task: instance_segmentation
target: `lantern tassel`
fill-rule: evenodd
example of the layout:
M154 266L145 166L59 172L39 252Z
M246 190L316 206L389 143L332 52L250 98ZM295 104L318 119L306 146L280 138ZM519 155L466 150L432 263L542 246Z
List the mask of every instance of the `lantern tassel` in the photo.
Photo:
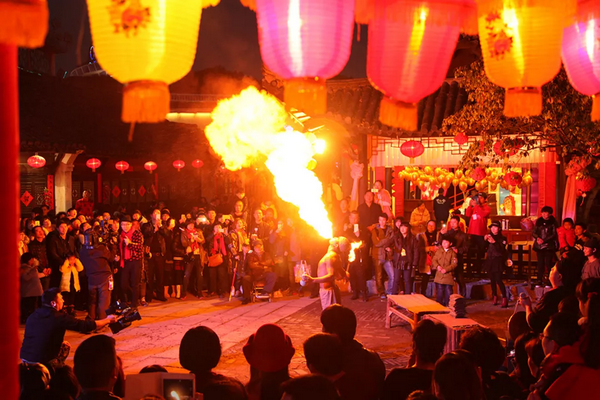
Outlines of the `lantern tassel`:
M21 0L0 1L0 15L2 15L2 23L0 26L0 43L12 44L20 47L35 48L44 46L46 36L48 29L49 14L46 0L29 0L25 1Z
M600 94L596 94L598 95L593 96L592 108L591 117L592 121L596 121L600 120L600 100L599 96Z
M542 111L542 93L541 88L531 88L513 88L507 89L505 94L504 115L508 117L523 117L540 115Z
M418 115L417 103L407 103L399 101L396 101L390 98L385 97L381 100L380 107L380 113L379 118L380 122L388 126L400 128L409 131L417 131Z
M292 79L285 82L285 87L284 100L287 105L302 111L310 115L322 115L327 113L327 92L325 80L316 78L300 78L298 79Z
M164 121L170 110L170 94L167 84L163 82L151 81L138 81L126 85L123 94L122 121L127 123L132 122L147 122L154 123Z

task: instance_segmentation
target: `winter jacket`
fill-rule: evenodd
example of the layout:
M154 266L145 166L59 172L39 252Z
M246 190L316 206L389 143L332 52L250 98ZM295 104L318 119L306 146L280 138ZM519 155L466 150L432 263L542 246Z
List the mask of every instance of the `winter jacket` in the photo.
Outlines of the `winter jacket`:
M550 356L545 360L542 369L544 377L551 377L555 374L557 369L566 369L559 377L554 380L545 392L545 396L551 400L578 400L582 399L591 400L600 400L600 392L598 389L598 382L600 382L600 369L593 369L585 365L580 349L586 338L585 333L580 340L571 346L562 346L557 353Z
M64 262L60 269L62 275L60 284L60 288L61 292L70 292L71 275L72 277L73 275L74 289L76 292L80 292L79 272L83 272L84 268L80 260L76 258L74 265L70 263L68 259Z
M562 251L566 251L575 246L576 239L574 229L570 229L568 230L561 226L557 230L559 245L559 249Z
M85 269L89 287L96 286L106 283L112 274L112 269L111 264L115 258L115 253L110 251L108 247L103 244L97 244L90 248L83 247L80 251L80 259Z
M446 250L442 248L439 248L434 255L432 261L432 270L437 270L434 281L437 284L454 285L454 280L453 271L457 266L458 262L456 253L451 249ZM438 266L442 267L446 271L443 273L437 269Z
M404 270L417 268L419 264L419 246L416 237L409 232L405 238L400 232L397 232L394 239L394 267Z
M534 250L537 251L543 250L552 251L556 251L558 246L558 240L557 225L556 220L554 216L550 216L547 220L541 217L537 219L535 227L532 235L534 239ZM542 239L543 243L538 245L537 239Z
M480 204L466 208L466 216L470 217L470 221L468 229L469 235L484 236L488 233L488 217L491 211L489 206L486 204L481 205Z
M20 269L20 292L21 298L30 297L37 297L42 296L43 292L42 285L40 281L38 269L35 267L28 264L21 264Z
M154 225L150 222L142 225L142 231L144 238L144 245L150 248L152 253L159 253L165 257L166 251L166 245L164 229L161 226L156 232L154 229Z
M39 269L40 271L48 267L48 260L46 243L46 239L43 239L41 242L34 238L28 245L29 251L39 262Z
M75 252L75 244L72 236L68 235L67 234L64 240L56 230L47 236L46 241L48 261L48 265L51 269L51 286L58 286L60 283L60 278L61 276L60 269L66 258L68 253Z
M488 246L487 251L487 259L495 258L499 257L505 260L508 255L506 248L507 244L507 239L501 233L494 235L490 233L490 236L494 239L495 243L487 243Z
M394 239L393 236L393 230L391 227L381 228L378 224L371 233L372 241L373 245L372 254L373 259L377 262L383 262L387 260L387 253L385 249L391 245Z
M457 230L449 230L446 236L449 238L453 239L454 243L453 247L457 249L459 255L466 255L469 248L468 235L459 229Z
M422 213L418 206L412 211L409 224L410 224L412 233L416 235L417 234L425 231L427 223L431 219L429 211L425 208Z

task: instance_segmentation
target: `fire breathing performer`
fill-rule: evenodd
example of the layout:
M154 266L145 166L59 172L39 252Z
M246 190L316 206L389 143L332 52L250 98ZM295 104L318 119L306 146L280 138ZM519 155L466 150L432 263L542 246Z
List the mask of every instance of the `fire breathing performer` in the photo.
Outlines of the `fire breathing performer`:
M324 257L320 260L317 271L318 277L312 277L306 273L303 277L307 282L312 282L321 286L319 292L322 308L324 310L331 305L336 304L341 304L341 294L339 288L336 283L336 280L347 279L347 270L343 268L344 262L347 258L350 246L349 241L343 237L338 238L332 238L327 252Z

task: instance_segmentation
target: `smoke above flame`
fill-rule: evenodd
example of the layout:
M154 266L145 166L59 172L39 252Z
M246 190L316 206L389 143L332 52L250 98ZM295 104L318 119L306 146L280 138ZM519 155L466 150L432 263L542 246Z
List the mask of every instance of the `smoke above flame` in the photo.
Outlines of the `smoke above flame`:
M213 122L205 128L205 133L214 151L221 156L227 169L234 171L260 163L264 163L273 175L277 193L280 198L298 207L300 217L310 225L324 238L332 238L332 224L329 220L322 198L323 193L322 184L313 172L306 168L315 153L314 147L310 140L302 133L285 128L288 115L282 104L274 97L264 92L260 92L254 87L249 87L233 97L220 101L212 113Z

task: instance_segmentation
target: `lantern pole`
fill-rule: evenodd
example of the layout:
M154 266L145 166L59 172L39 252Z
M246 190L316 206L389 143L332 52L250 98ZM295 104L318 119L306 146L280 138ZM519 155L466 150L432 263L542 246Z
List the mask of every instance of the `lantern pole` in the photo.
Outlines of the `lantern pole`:
M17 55L17 45L0 44L0 133L0 147L2 154L0 158L0 209L4 214L8 223L0 232L0 263L3 273L3 277L0 281L0 303L3 307L3 325L0 331L0 368L3 372L0 376L0 386L5 399L19 399L19 386L18 361L20 345L19 334L19 281L18 270L19 262L17 250L19 201L19 192L20 188L18 162L19 158L18 70Z

